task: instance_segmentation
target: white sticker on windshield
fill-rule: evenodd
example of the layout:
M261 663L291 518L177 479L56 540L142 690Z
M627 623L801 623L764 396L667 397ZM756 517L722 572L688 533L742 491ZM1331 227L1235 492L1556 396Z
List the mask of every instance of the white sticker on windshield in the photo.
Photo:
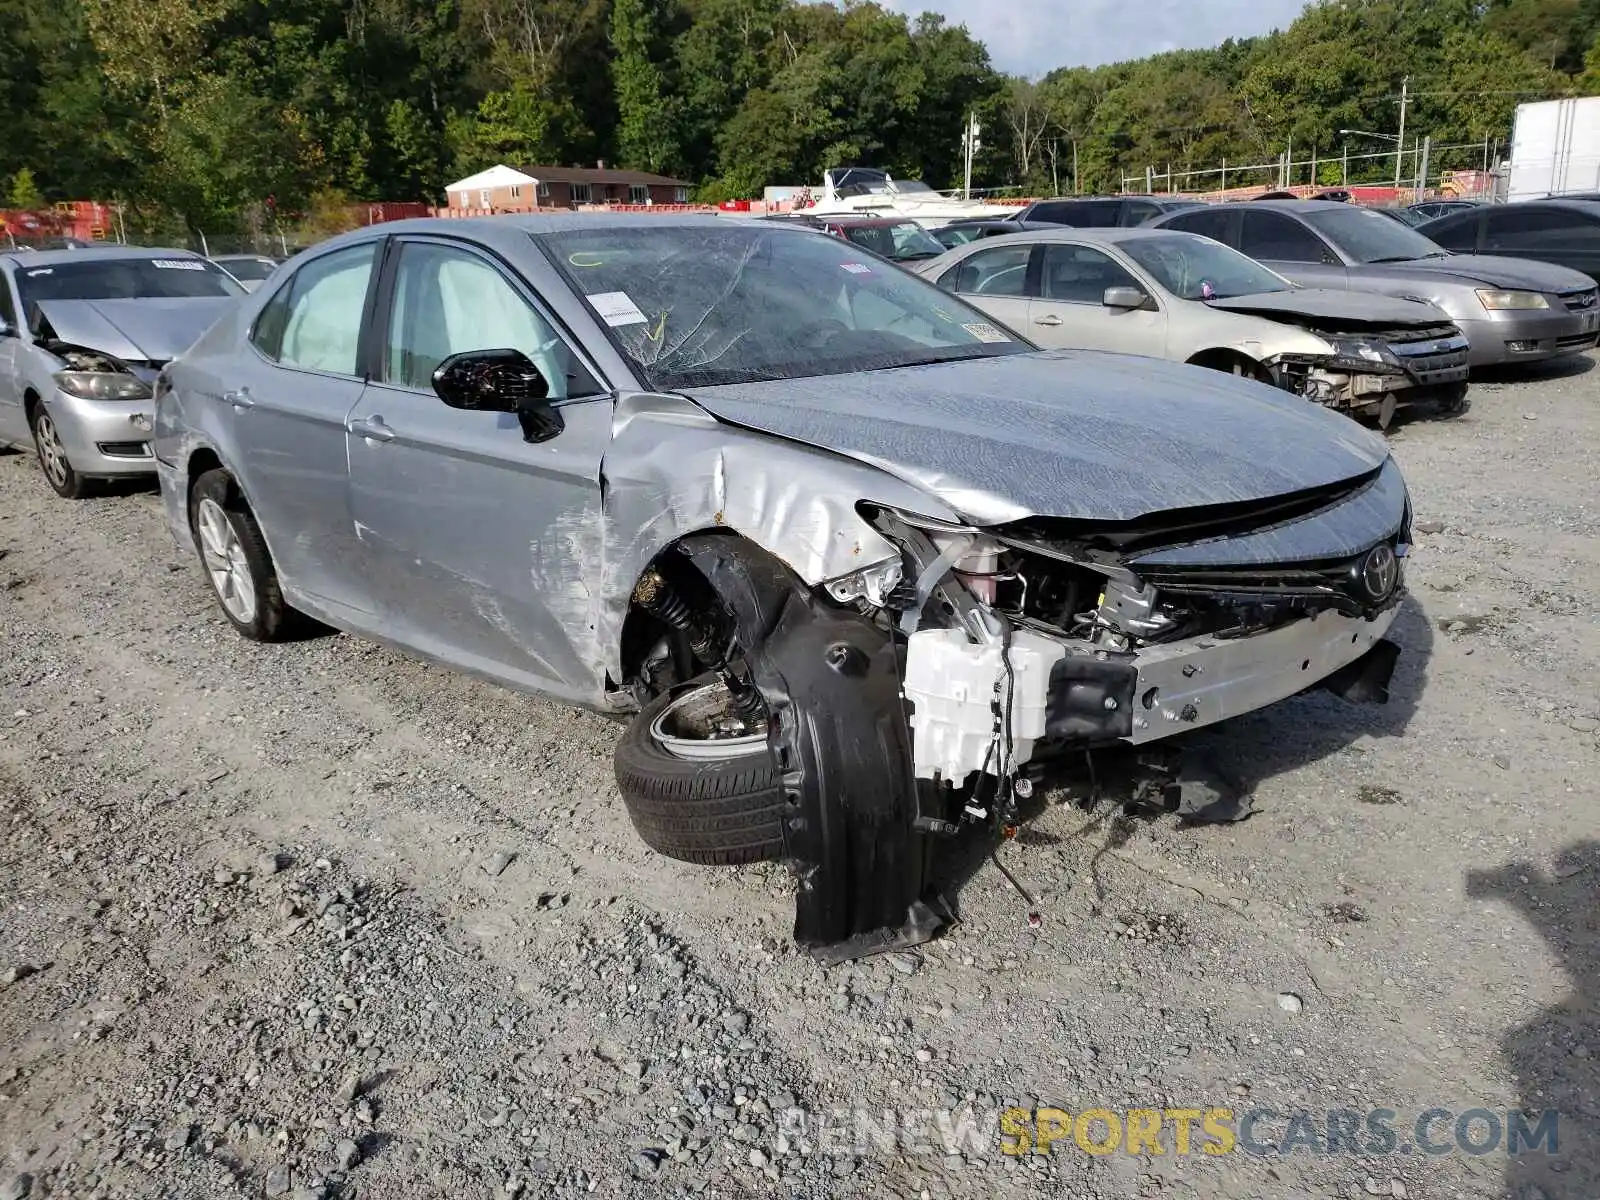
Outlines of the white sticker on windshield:
M206 269L205 264L197 260L179 260L160 259L151 261L151 265L158 269L175 270L202 271Z
M587 299L607 325L614 327L645 323L647 318L626 293L621 291L585 295Z
M30 278L41 276L47 276L53 274L53 268L36 268L26 271L26 275Z
M983 323L963 324L962 327L981 341L987 343L1003 343L1012 340L1009 336L991 324Z
M859 262L847 262L840 265L843 269L854 274L871 274L871 269L867 264Z

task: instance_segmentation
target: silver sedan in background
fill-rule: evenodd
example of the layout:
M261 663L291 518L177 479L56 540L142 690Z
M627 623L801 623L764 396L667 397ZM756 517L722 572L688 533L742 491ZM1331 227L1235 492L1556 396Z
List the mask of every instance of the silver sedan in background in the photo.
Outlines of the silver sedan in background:
M1045 346L1102 350L1166 358L1270 382L1309 400L1387 425L1399 406L1428 401L1456 411L1464 406L1468 375L1466 340L1437 307L1412 301L1340 290L1299 287L1255 261L1209 238L1172 229L1054 229L1011 235L956 249L913 268Z
M59 495L74 500L88 495L105 479L154 473L150 442L153 384L158 371L188 346L245 291L231 276L205 259L183 250L95 246L80 249L0 254L0 443L34 447L47 482Z
M1348 289L1430 302L1446 312L1470 342L1471 367L1542 361L1585 351L1600 341L1600 306L1594 279L1568 268L1516 258L1452 253L1418 232L1378 212L1345 203L1310 201L1268 201L1248 204L1222 204L1170 214L1151 222L1151 226L1199 233L1227 244L1296 282L1311 287Z

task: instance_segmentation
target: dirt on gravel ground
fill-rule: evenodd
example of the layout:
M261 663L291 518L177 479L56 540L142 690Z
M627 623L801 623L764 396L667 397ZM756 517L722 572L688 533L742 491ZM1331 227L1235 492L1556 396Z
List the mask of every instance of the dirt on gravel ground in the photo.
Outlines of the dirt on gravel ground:
M1397 636L1406 649L1386 708L1308 695L1210 733L1204 743L1255 788L1257 814L1242 824L1196 828L1051 802L1001 854L1036 898L1041 923L974 845L945 883L963 923L920 951L824 970L790 946L791 886L783 869L697 869L653 857L633 837L610 774L615 721L501 690L341 634L270 648L238 639L219 613L191 552L173 546L148 489L72 505L50 496L30 457L0 456L0 1196L386 1198L617 1195L1586 1197L1600 1196L1600 928L1600 374L1587 361L1528 380L1480 385L1464 418L1413 418L1391 435L1413 492L1419 532ZM1171 1117L1153 1148L1093 1155L1067 1135L1050 1154L1002 1154L995 1114L1007 1107L1085 1110L1264 1110L1247 1148L1180 1154ZM1555 1152L1504 1153L1514 1111L1560 1110ZM1361 1137L1328 1146L1330 1109L1360 1114ZM1393 1153L1364 1123L1392 1109ZM1412 1144L1418 1113L1428 1133L1439 1156ZM1110 1126L1097 1118L1084 1139L1099 1150Z

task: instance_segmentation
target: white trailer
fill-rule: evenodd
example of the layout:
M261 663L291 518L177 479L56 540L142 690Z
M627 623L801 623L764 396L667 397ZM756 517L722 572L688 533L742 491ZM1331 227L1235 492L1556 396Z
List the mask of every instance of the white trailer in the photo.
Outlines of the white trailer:
M1600 192L1600 96L1521 104L1516 110L1512 140L1507 199L1516 201L1576 192Z

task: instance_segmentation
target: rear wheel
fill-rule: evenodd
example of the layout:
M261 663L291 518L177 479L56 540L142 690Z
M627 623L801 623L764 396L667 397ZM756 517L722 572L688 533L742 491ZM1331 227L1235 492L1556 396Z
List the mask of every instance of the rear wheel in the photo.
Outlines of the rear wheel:
M619 742L613 758L618 785L635 828L646 845L671 858L703 865L738 865L781 858L785 801L767 739L767 727L750 728L735 713L730 694L716 675L704 675L655 699L642 710Z
M98 482L80 475L71 465L53 419L42 404L37 404L32 412L30 424L39 463L46 480L57 494L68 499L84 499L98 491Z

